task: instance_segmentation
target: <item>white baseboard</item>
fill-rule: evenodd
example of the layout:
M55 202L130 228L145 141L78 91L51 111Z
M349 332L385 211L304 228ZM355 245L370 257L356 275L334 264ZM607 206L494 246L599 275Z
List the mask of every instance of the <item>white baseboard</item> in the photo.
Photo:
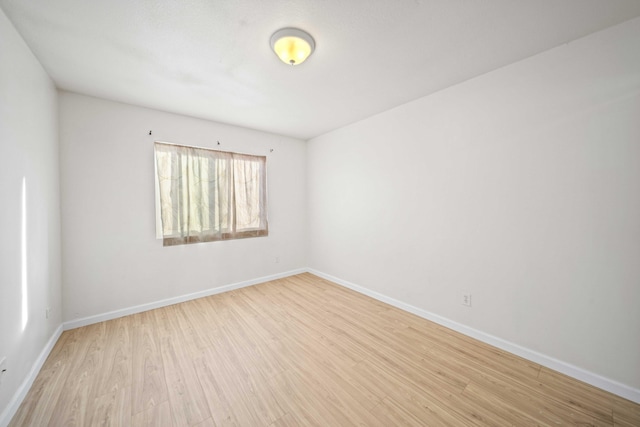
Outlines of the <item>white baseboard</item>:
M352 283L310 268L308 272L335 283L431 321L521 357L589 384L640 404L640 390L607 378L538 352L529 349L459 323L438 315Z
M221 293L249 286L306 272L308 270L303 268L249 280L193 293L135 306L112 311L100 314L72 320L63 323L64 330L68 330L121 317L146 311L171 305L191 300Z
M40 370L63 331L62 325L60 325L54 332L39 355L26 378L24 380L5 409L0 416L0 427L6 427L9 423L17 411L31 387Z

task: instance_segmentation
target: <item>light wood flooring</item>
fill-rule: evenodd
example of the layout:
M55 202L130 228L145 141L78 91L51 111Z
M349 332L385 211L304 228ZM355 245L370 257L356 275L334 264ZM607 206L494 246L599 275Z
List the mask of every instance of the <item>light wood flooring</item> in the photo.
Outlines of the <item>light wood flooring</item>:
M304 274L63 332L10 426L288 426L305 425L328 426L439 426L528 425L640 426L640 405L633 403L309 274Z

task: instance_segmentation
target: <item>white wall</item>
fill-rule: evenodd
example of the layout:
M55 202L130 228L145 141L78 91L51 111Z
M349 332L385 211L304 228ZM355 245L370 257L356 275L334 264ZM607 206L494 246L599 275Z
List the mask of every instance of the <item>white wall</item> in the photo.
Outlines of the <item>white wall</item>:
M83 318L301 268L306 267L306 144L300 140L93 98L61 91L60 98L61 183L62 199L64 321ZM165 247L155 237L153 140L171 142L267 156L269 237Z
M6 372L0 385L0 425L7 421L10 403L19 393L20 389L39 356L61 323L59 169L58 154L57 97L54 85L17 32L4 13L0 9L0 161L0 272L0 358L7 356ZM23 284L23 180L26 187L26 280ZM44 316L47 307L52 308L49 320Z
M310 268L361 286L637 389L640 385L640 139L640 19L635 19L311 140L308 149ZM461 294L472 293L473 308L461 306Z

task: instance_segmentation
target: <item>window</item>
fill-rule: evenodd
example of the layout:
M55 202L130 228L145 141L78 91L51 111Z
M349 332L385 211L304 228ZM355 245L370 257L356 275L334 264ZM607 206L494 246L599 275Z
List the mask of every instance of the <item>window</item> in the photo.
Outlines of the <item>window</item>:
M161 231L164 246L231 239L268 236L266 190L266 157L227 152L155 142L156 177L156 195L160 213Z

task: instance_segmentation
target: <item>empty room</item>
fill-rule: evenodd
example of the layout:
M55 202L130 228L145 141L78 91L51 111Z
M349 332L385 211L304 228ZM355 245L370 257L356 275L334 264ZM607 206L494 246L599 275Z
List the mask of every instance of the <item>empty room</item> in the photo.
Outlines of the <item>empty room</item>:
M378 0L168 1L0 0L0 337L0 426L560 426L640 426L640 2L636 0Z

